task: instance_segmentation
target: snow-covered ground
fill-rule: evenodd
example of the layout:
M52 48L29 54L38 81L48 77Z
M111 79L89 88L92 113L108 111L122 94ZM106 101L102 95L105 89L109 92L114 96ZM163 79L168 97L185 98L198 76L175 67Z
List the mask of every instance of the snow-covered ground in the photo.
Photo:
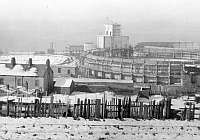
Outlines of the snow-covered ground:
M200 121L195 120L190 122L186 121L166 120L165 121L159 120L142 120L138 121L133 119L126 119L123 121L113 119L109 119L97 121L91 121L83 119L77 120L73 120L73 118L61 118L57 119L53 118L20 118L14 119L16 118L0 117L0 139L18 140L37 139L42 139L42 140L46 139L50 140L54 139L59 140L69 139L80 140L80 139L85 140L102 140L106 139L111 140L111 139L120 140L128 140L132 139L143 140L158 140L162 139L173 140L189 140L187 139L196 140L200 140Z

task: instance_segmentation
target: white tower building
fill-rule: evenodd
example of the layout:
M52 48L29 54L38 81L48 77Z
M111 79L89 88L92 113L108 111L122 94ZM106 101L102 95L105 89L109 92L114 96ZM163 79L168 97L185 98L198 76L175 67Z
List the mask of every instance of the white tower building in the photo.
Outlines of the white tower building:
M122 25L114 23L116 24L106 24L105 27L105 31L104 35L98 35L97 38L97 48L112 49L117 49L128 48L129 44L129 37L127 36L122 36L121 33L121 26Z

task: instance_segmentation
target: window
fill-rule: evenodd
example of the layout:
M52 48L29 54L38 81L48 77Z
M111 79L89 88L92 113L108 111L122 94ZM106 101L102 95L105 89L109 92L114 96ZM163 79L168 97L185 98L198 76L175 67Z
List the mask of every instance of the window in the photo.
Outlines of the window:
M61 68L58 68L58 73L61 73Z
M39 79L35 80L35 87L39 87L39 80L37 80Z
M4 83L4 79L2 78L0 78L0 85L3 85Z
M22 80L21 79L17 79L17 86L22 86Z
M67 73L70 74L70 70L68 70Z

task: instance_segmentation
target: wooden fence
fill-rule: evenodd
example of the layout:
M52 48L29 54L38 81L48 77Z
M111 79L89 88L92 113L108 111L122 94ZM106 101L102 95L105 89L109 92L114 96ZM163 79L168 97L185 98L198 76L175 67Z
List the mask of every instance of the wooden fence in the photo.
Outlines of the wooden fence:
M155 102L151 102L147 105L141 102L137 102L131 101L131 99L130 98L120 99L113 98L112 100L108 102L102 99L103 100L99 99L94 100L86 99L84 101L79 99L77 100L77 104L74 104L73 111L74 118L75 117L81 117L89 119L92 118L121 118L119 119L126 118L145 119L151 119L155 118L158 119L170 119L171 101L172 100L168 99L157 104Z
M61 103L42 103L38 100L34 100L36 101L33 103L24 103L19 101L19 102L8 101L6 102L0 102L0 115L3 116L20 117L55 117L57 118L63 116L67 116L69 105L68 105Z
M190 103L189 104L186 108L186 105L184 108L180 108L181 110L181 112L179 114L181 118L179 119L183 120L187 120L200 119L200 117L200 115L199 114L195 114L195 110L199 110L199 108L196 108L195 105L196 104ZM194 117L197 115L199 116L198 118L196 118Z
M117 118L121 119L125 118L144 119L170 119L173 114L171 107L171 98L167 99L158 103L154 101L147 104L140 102L131 101L131 98L127 98L121 99L114 98L110 101L103 99L97 99L93 100L89 99L81 100L78 97L77 103L72 105L61 103L53 103L52 99L50 103L43 103L38 99L33 103L23 103L22 101L14 102L11 99L6 102L0 102L0 116L23 117L55 117L57 118L63 116L71 116L75 118L82 117L86 119L92 119L96 118L100 119L111 118ZM184 108L181 114L181 120L190 120L194 119L195 106L191 104L188 108Z

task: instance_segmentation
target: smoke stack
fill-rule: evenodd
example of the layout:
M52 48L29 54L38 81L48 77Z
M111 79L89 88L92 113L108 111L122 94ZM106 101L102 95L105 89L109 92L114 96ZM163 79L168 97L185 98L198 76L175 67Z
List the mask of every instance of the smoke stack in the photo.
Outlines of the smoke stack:
M12 57L11 59L11 63L12 69L16 64L16 62L15 57Z
M32 65L32 58L29 58L29 64L28 62L30 68Z

